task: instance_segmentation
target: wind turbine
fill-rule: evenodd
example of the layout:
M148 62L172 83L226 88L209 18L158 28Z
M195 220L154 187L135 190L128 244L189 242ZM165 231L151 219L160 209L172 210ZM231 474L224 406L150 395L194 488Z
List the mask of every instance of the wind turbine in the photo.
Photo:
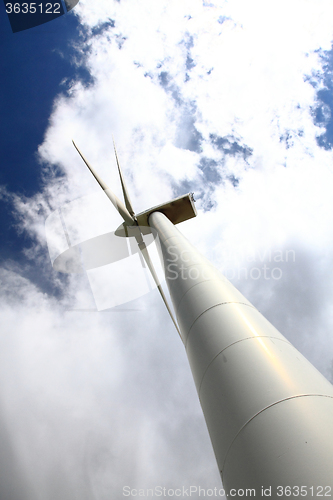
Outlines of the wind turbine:
M333 387L250 302L195 249L174 225L196 216L192 194L186 195L138 214L134 212L115 149L116 158L125 204L117 198L89 164L73 141L75 147L91 172L125 222L114 233L120 237L134 236L142 256L151 273L164 302L185 347L214 450L226 495L236 498L247 496L282 498L299 496L308 497L333 497ZM161 260L176 317L172 313L159 281L142 236L152 229L158 232L161 251Z

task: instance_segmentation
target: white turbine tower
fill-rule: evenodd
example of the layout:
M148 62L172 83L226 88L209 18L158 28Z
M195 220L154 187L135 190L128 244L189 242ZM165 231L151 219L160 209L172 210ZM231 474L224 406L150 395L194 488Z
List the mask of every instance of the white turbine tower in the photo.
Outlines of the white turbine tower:
M235 498L246 496L269 497L276 499L294 497L333 497L333 387L260 313L253 305L194 248L176 228L175 224L196 216L192 194L186 195L138 214L134 212L116 154L125 205L114 195L89 164L74 144L82 158L125 222L114 233L120 237L134 237L185 346L226 494ZM142 236L152 229L158 232L161 250L161 259L177 320L173 316L162 289Z

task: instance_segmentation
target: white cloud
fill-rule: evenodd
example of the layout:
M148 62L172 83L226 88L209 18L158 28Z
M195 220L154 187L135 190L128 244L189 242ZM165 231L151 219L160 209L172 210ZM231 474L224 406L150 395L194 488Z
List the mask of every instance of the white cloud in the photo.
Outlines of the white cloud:
M205 461L213 462L212 454L181 343L170 327L161 327L160 321L168 323L166 312L159 313L159 297L155 295L133 311L101 314L65 311L66 303L61 303L40 293L36 287L12 271L2 272L1 342L1 367L0 371L2 426L6 426L14 456L24 479L28 481L33 498L51 498L53 494L70 498L108 498L112 492L121 494L123 486L144 487L160 485L190 484L197 481L196 472L200 467L204 473L200 478L207 486L218 481L217 471L207 472ZM197 469L193 469L193 451L202 447L199 458L195 458ZM148 365L155 371L152 378ZM178 470L181 462L184 470Z

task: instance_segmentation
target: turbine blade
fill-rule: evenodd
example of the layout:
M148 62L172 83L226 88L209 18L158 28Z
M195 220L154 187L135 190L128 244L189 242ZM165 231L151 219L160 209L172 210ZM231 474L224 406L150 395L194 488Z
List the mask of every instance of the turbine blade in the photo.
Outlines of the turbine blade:
M73 140L72 141L74 146L92 174L106 194L126 223L131 226L137 226L134 235L138 244L141 253L148 267L171 318L182 341L181 334L178 325L169 305L166 297L160 283L156 272L143 239L139 226L134 218L134 214L123 178L116 152L117 163L122 185L126 205L126 208L123 204L98 175L85 158ZM131 214L129 210L131 210Z
M160 294L169 314L180 337L183 342L177 322L171 310L168 302L161 285L156 272L153 264L151 260L146 246L141 234L139 226L135 230L135 237L142 255L145 261L154 280Z
M119 162L116 148L114 139L112 136L113 141L114 151L115 151L116 161L120 178L122 187L125 204L126 207L131 215L134 217L135 213L132 206L128 192L124 178Z
M135 220L124 205L115 194L111 191L103 180L99 176L91 166L85 158L73 140L72 141L74 146L90 171L103 190L127 224L132 225L136 224Z

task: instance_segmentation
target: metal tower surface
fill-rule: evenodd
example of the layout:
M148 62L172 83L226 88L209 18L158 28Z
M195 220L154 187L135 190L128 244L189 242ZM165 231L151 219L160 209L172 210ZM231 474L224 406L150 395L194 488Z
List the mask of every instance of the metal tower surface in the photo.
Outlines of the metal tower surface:
M256 496L269 496L276 498L291 496L331 496L333 489L333 387L260 313L246 298L203 257L195 249L163 214L156 212L149 217L149 223L158 233L162 250L167 282L211 439L224 486L229 496L244 496L243 490L254 489Z
M226 494L234 498L249 496L278 498L301 497L333 497L333 387L260 313L255 307L190 244L174 225L196 215L192 197L187 195L136 215L132 207L117 158L125 202L125 206L105 185L80 153L95 177L125 221L114 234L125 237L132 232L185 346ZM158 232L161 251L161 261L165 271L166 280L176 315L174 319L141 236L150 228Z

